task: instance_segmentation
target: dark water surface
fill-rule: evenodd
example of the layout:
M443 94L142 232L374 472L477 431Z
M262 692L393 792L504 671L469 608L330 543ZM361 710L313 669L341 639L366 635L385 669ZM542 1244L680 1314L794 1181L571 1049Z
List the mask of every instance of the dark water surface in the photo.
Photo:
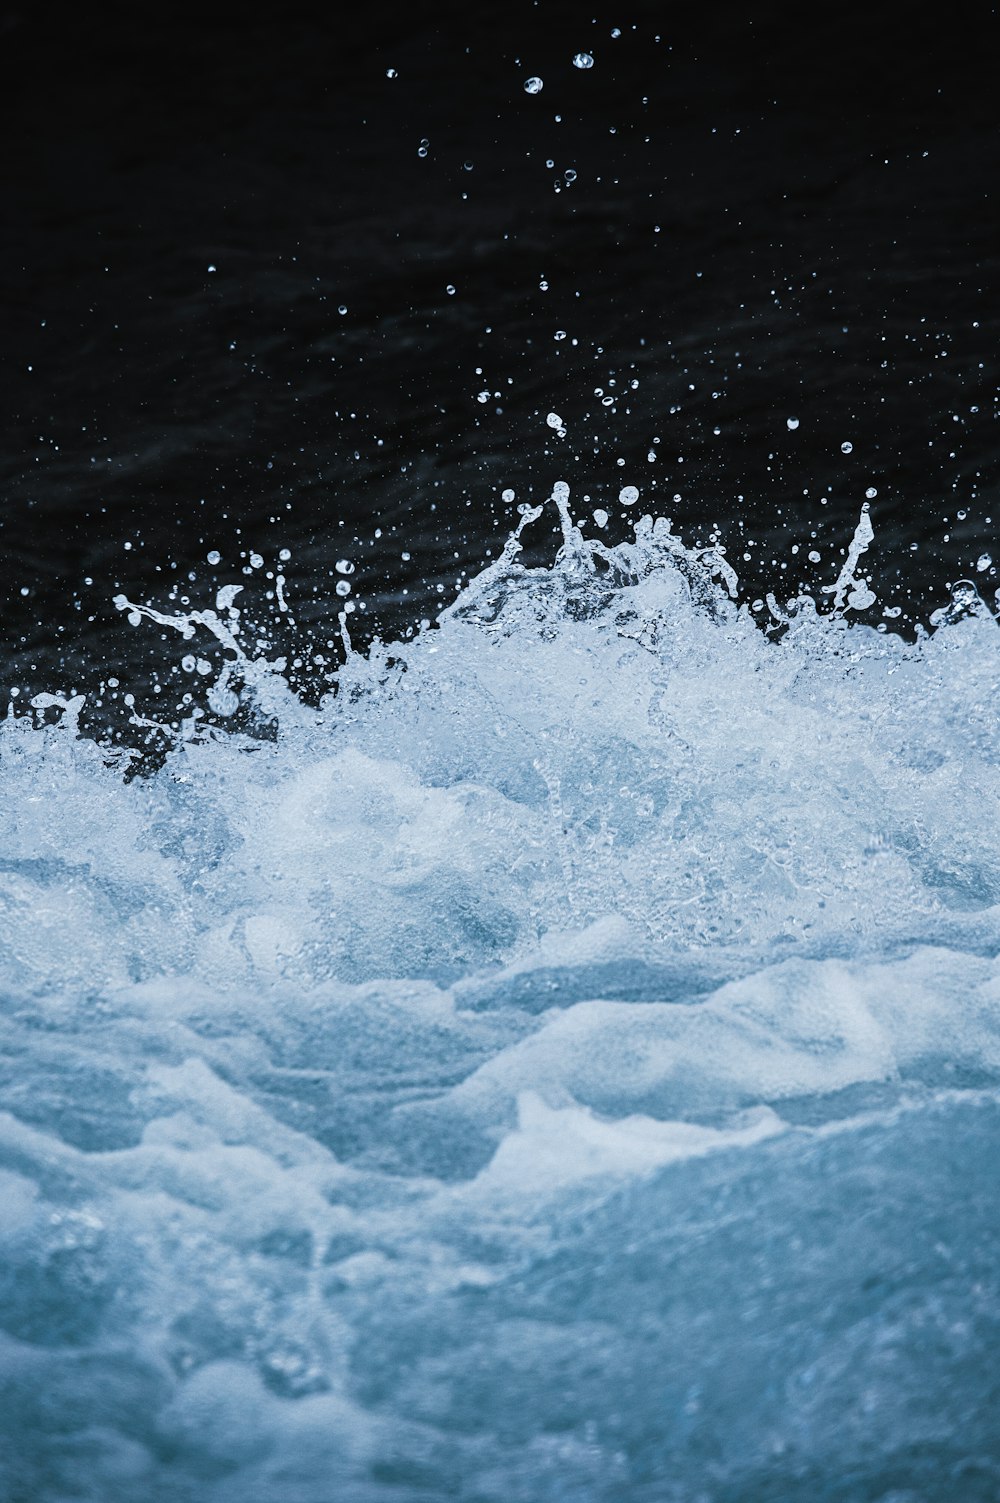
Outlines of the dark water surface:
M251 8L225 18L111 5L58 20L43 7L6 11L0 65L10 147L4 154L2 527L5 649L14 681L50 688L94 685L104 666L141 653L109 605L116 585L143 599L163 594L163 572L196 570L207 592L206 551L221 551L220 580L234 577L242 551L292 549L289 590L301 622L330 616L334 558L356 560L355 595L386 631L430 615L509 527L515 500L541 496L561 476L615 516L619 485L631 482L692 541L717 528L751 596L831 582L866 489L874 487L880 594L920 620L988 547L998 471L995 421L998 145L990 20L968 30L875 6L813 13L722 4L694 14L638 4L627 15L515 4L339 16ZM568 425L563 440L544 421L552 410ZM592 69L571 65L581 47L594 53Z

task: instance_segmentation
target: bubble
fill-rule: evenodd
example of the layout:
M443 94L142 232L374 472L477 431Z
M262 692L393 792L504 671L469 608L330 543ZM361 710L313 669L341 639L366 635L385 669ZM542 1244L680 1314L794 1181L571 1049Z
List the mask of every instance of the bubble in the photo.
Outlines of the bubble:
M573 169L567 169L564 173L564 178L566 183L569 184L573 182L577 179L577 172Z
M595 509L593 513L593 519L598 528L604 529L607 525L608 521L608 513L602 509Z
M482 390L477 395L477 401L481 404L485 404L489 399L489 390Z
M456 289L453 284L447 284L446 289L446 293L450 296L455 295Z
M639 499L639 489L631 484L622 488L619 493L619 502L624 506L633 506Z
M338 308L338 313L342 316L347 314L348 310L347 305L340 304Z
M505 503L511 503L515 498L515 493L513 489L508 488L503 490L501 498Z
M289 561L291 558L291 551L287 548L282 548L279 552L278 556L280 561L285 562Z
M221 560L221 555L219 551L214 548L207 553L207 561L212 565L218 565Z
M352 575L355 571L355 566L353 562L347 559L341 559L336 561L335 566L336 571L342 575Z
M263 557L258 553L254 552L250 554L249 560L250 566L254 569L260 569L263 565L264 561Z
M532 76L527 79L524 84L524 89L526 93L533 95L537 94L543 89L543 81L540 77Z
M386 71L386 77L389 79L393 79L397 77L397 69L390 67Z
M841 444L841 452L844 454L850 454L853 450L853 445L850 441L846 441Z
M789 417L786 421L788 430L796 430L799 426L799 419L795 417Z
M345 597L349 595L351 591L351 585L349 581L343 579L336 581L336 594L341 597Z
M655 462L657 460L657 456L655 450L650 449L647 454L647 461L651 463Z
M976 567L978 572L984 572L991 567L993 562L992 556L985 552L978 558Z
M869 486L866 490L865 494L868 499L874 499L877 495L877 489L873 486Z
M819 563L821 560L821 555L817 550L813 549L808 554L809 561L813 563Z
M967 516L967 511L963 509L959 509L956 514L957 519L960 521L964 521Z
M554 335L554 339L558 341L562 340L566 338L566 330L557 330Z
M463 164L463 170L469 172L474 171L474 163L470 160L466 160Z
M555 430L562 430L565 426L561 417L556 412L549 412L546 418L546 422L549 427Z
M573 58L573 65L579 69L589 69L593 67L594 63L594 59L592 55L586 52L577 52Z
M424 158L428 155L429 144L429 139L423 137L419 144L417 153L419 157Z

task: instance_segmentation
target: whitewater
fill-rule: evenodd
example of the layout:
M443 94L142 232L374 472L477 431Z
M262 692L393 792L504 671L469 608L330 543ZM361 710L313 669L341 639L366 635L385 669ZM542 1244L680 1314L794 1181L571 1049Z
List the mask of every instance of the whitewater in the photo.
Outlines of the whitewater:
M83 696L12 699L0 742L0 1498L12 1503L730 1503L982 1503L1000 1498L1000 823L1000 626L967 581L912 641L884 626L861 567L873 530L865 509L838 578L814 598L748 603L719 548L691 548L650 515L617 545L584 534L561 482L553 495L563 538L552 563L527 566L521 544L542 509L530 506L502 552L427 629L388 645L346 651L335 684L317 707L295 698L278 663L254 651L234 587L190 610L118 598L139 631L160 630L166 653L217 653L208 715L190 714L161 767L133 775L128 754L78 730ZM242 730L224 725L239 704L253 711Z

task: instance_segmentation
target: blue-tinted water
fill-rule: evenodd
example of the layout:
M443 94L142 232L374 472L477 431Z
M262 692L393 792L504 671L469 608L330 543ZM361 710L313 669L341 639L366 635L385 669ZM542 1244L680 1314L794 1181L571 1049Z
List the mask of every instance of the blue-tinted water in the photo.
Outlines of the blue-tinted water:
M0 1497L20 1503L335 1503L512 1503L758 1503L762 1500L985 1500L999 1497L1000 836L1000 630L968 589L915 644L856 621L859 555L826 595L774 616L747 608L721 555L687 550L663 522L639 521L633 542L603 549L574 528L562 493L563 550L549 568L523 569L514 544L419 638L348 658L335 693L311 711L257 654L236 594L160 610L167 658L218 646L234 666L212 691L220 720L236 693L256 705L256 735L189 725L160 770L127 781L123 757L73 733L78 706L7 718L0 736L0 1084Z

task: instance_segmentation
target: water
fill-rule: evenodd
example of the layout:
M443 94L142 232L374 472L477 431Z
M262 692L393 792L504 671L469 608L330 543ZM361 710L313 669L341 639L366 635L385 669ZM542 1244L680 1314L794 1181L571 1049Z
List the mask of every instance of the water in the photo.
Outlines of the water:
M870 5L785 15L779 5L581 10L559 0L213 16L139 12L116 1L55 20L44 5L0 12L0 92L15 147L3 154L0 506L0 793L0 1503L995 1503L1000 1496L997 1153L1000 1058L995 335L997 134L991 22L968 27Z
M992 1500L1000 1493L996 1162L1000 1143L1000 751L996 715L1000 628L970 584L915 644L865 624L849 601L871 525L867 509L828 594L755 614L718 551L690 548L650 515L613 548L577 529L575 497L560 483L548 508L563 537L557 558L531 567L519 549L546 517L529 507L502 555L417 637L347 656L336 691L311 710L240 640L237 593L140 621L182 655L225 647L216 725L191 717L159 771L127 780L126 754L73 734L80 703L8 717L0 734L3 1102L0 1124L0 1497L34 1502L133 1499L271 1503L610 1500ZM222 729L237 697L253 707L251 730Z

